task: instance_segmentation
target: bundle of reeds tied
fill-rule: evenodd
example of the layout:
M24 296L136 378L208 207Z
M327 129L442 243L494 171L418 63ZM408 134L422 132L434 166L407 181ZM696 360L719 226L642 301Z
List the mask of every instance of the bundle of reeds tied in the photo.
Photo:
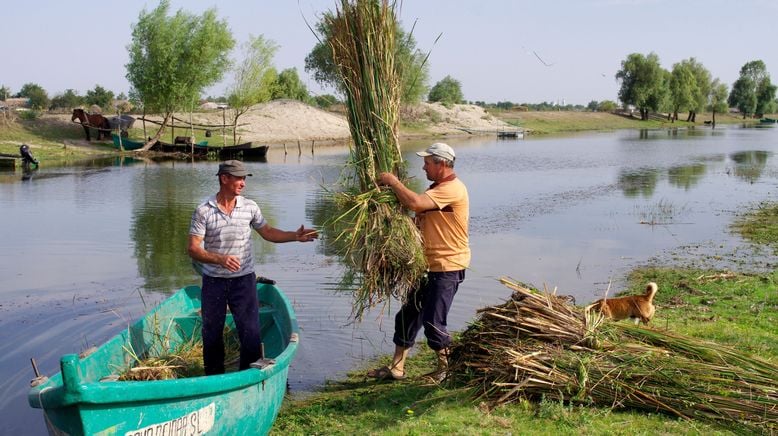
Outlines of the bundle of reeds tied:
M739 432L759 432L772 433L778 431L778 366L713 343L628 324L606 322L598 315L587 315L558 296L531 290L510 278L500 281L514 291L511 299L502 305L481 309L478 319L464 332L460 342L452 351L453 374L463 379L493 406L523 399L544 399L617 408L630 408L671 414L686 419L698 419L716 423Z
M397 26L394 3L376 0L342 0L336 13L326 16L330 31L329 40L334 62L341 76L346 96L347 116L353 141L349 170L354 172L346 181L344 189L336 194L336 204L340 211L330 224L340 230L336 239L343 248L343 256L349 269L346 274L354 293L352 315L358 321L367 309L395 298L404 299L409 290L417 286L426 269L420 235L412 219L397 201L391 190L379 188L376 179L381 172L392 172L402 179L405 171L398 139L398 131L401 76L395 61L395 38Z

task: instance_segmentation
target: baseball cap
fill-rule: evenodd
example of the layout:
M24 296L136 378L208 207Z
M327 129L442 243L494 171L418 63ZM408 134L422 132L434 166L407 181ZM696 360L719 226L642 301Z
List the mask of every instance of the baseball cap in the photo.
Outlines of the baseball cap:
M422 157L434 155L448 160L450 161L454 161L456 157L453 149L448 145L444 143L434 143L428 147L425 151L416 153L417 155Z
M224 174L229 174L233 176L238 177L253 176L248 171L242 162L237 160L228 160L219 164L219 170L217 175Z

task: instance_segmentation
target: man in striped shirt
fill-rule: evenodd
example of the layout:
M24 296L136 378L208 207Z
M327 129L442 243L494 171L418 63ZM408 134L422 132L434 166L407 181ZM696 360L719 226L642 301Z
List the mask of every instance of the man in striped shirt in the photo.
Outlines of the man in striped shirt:
M202 327L204 367L206 375L225 373L223 332L227 306L233 315L240 343L240 370L248 369L251 363L260 358L260 334L258 320L258 304L254 266L253 247L251 237L253 228L265 240L278 243L295 241L308 242L318 237L317 231L302 226L295 231L283 231L269 225L255 202L240 195L247 176L252 176L241 161L229 160L219 164L219 192L196 207L193 214L189 231L188 252L191 258L202 267Z

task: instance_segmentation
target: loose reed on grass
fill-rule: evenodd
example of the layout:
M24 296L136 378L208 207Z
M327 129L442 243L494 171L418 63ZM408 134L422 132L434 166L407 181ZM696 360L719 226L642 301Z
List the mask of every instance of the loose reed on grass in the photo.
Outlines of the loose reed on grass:
M341 244L348 271L345 278L352 280L353 298L352 316L359 321L365 311L394 297L404 299L408 291L416 287L427 268L419 233L413 221L389 189L377 187L376 178L382 172L393 172L403 179L404 169L398 138L400 91L400 74L395 61L395 36L397 25L393 2L374 0L342 0L336 13L326 16L330 31L329 40L334 62L342 78L346 97L347 116L353 141L348 171L353 171L353 178L348 178L344 189L335 196L336 204L341 212L328 224L340 230L336 239Z
M597 314L586 314L554 295L533 291L512 280L503 278L502 283L514 291L511 299L504 304L479 310L480 316L463 334L461 340L452 351L453 376L462 379L493 406L512 402L524 398L537 400L542 398L574 403L668 413L686 419L698 419L715 423L738 431L771 433L778 431L778 366L713 343L628 324L608 322Z

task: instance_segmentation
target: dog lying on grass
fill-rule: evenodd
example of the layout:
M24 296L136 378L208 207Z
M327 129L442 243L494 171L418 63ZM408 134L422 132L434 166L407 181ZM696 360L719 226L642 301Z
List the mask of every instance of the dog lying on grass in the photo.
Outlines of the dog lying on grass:
M608 299L600 299L585 307L585 311L588 312L593 309L597 309L605 316L615 321L630 318L634 320L636 325L640 322L647 324L652 318L655 312L655 307L653 303L653 299L658 290L656 283L650 281L646 288L645 294L641 295L620 297Z

